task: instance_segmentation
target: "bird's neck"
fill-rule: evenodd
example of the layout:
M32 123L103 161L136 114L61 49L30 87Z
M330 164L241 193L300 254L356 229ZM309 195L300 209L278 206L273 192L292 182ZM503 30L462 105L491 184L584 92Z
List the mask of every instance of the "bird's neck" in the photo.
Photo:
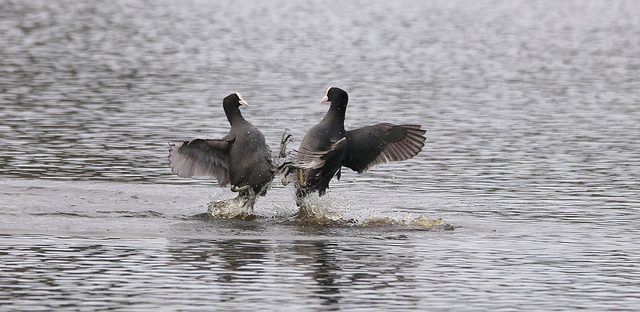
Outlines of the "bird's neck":
M244 119L238 107L226 107L224 108L226 116L230 124L232 125L235 123L241 122Z
M337 105L332 103L328 111L324 117L323 120L325 122L333 123L341 125L341 127L344 127L344 123L346 110L346 106L341 105Z

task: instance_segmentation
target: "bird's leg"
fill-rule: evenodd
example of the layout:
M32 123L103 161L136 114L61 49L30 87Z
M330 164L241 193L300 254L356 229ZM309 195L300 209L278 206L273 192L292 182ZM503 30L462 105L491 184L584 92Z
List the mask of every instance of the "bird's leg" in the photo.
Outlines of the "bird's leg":
M239 187L235 185L231 185L231 191L234 192L241 192L246 190L249 189L250 185L246 185L241 187Z
M301 185L305 186L304 179L304 174L303 169L298 168L300 169L298 169L299 174L299 178Z

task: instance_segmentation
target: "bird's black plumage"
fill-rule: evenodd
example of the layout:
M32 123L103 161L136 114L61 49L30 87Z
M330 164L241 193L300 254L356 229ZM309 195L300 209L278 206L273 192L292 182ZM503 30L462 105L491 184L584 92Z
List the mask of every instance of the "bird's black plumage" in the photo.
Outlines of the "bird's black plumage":
M331 105L324 118L307 132L296 155L296 159L292 166L298 170L292 170L296 176L295 180L296 194L299 199L317 190L320 196L324 195L331 179L336 176L339 180L342 166L347 167L359 173L363 173L372 166L392 161L398 161L410 159L420 152L426 139L420 125L396 125L388 123L382 123L347 131L344 127L345 114L348 101L348 94L340 88L332 87L327 90L326 95L322 102L329 101Z
M262 133L242 116L239 107L247 104L238 93L234 93L223 99L223 107L227 118L231 126L229 133L221 139L195 139L188 141L170 143L169 156L170 166L173 172L181 177L208 176L216 178L221 187L231 184L231 190L240 192L239 196L249 200L252 207L257 195L265 195L268 188L275 175L275 171L269 148Z

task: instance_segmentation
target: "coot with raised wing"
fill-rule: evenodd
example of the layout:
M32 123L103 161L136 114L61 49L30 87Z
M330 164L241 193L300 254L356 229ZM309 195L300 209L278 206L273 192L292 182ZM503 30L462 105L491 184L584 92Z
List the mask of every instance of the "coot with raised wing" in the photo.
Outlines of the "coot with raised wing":
M169 156L169 164L173 172L182 177L207 176L214 177L222 188L231 183L231 190L239 193L237 199L252 213L254 204L258 195L265 195L275 174L275 168L263 134L243 117L239 109L241 105L248 105L242 98L239 93L232 93L223 100L223 107L227 118L231 126L229 133L221 139L195 139L188 141L170 143Z
M338 87L330 87L321 103L328 101L331 103L329 110L321 121L307 132L301 144L296 156L288 171L290 180L294 180L298 205L310 193L317 191L320 196L324 195L331 179L335 176L339 179L341 174L341 167L347 167L361 174L373 166L392 161L400 161L410 159L419 153L425 144L425 132L420 125L396 125L388 123L382 123L347 131L344 126L345 114L348 101L348 93Z

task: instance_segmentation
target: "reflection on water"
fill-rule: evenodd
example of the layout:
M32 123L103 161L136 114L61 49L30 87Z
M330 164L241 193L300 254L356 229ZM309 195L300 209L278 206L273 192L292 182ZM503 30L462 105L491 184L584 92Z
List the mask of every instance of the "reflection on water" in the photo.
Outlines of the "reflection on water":
M443 242L422 235L429 243L413 243L405 234L394 238L364 239L344 237L332 241L300 236L301 239L257 238L241 239L94 238L34 236L2 236L2 265L0 303L20 310L103 309L125 307L129 310L145 310L155 307L172 310L217 308L223 310L254 311L260 308L273 309L302 309L313 307L321 310L350 309L356 308L402 310L421 308L455 310L495 308L508 309L553 309L560 305L577 309L613 309L638 304L638 292L633 281L640 268L627 251L595 244L589 252L571 243L556 247L547 244L510 242L500 246L490 241L478 241L474 247L455 240ZM600 268L588 267L594 258L600 259ZM484 290L473 289L485 284L495 285ZM458 248L459 253L448 253L452 246ZM614 293L607 291L610 287L617 287ZM538 300L548 296L557 300ZM299 236L310 229L300 229Z
M250 240L233 240L100 239L88 244L86 240L70 237L52 239L31 236L6 238L3 242L3 282L4 294L0 299L6 303L11 299L14 306L22 308L63 309L78 305L77 299L83 298L81 307L85 309L101 309L122 306L136 310L142 310L158 304L161 298L163 308L178 309L182 307L205 308L215 305L217 309L231 309L245 311L255 311L258 302L267 301L273 306L284 305L289 309L306 307L309 303L330 310L339 307L357 306L366 302L372 308L392 307L387 300L398 295L404 300L394 303L396 309L413 307L418 299L402 291L416 287L415 281L403 272L414 267L417 259L404 251L410 251L412 246L395 246L392 254L382 254L375 251L375 246L364 246L357 242L330 243L323 241L301 241L281 242L268 239ZM298 296L308 299L291 303L291 298ZM35 239L40 242L34 245L29 242ZM170 292L173 299L164 299Z
M0 4L0 311L23 310L169 309L276 310L426 309L449 310L629 310L640 305L640 294L637 288L639 224L640 76L640 1L351 1L310 3L294 1L33 1L5 0ZM296 208L290 189L277 185L256 204L256 221L196 219L189 216L206 212L208 201L232 197L209 179L179 179L167 168L167 142L197 137L218 138L229 130L220 102L230 92L241 92L251 105L243 109L244 116L262 130L271 148L277 147L283 130L289 128L299 144L305 130L321 118L327 107L318 103L328 86L339 86L350 92L347 129L379 122L422 124L428 138L424 151L412 160L375 167L363 176L346 170L329 192L339 217L359 224L286 223ZM456 231L425 231L406 226L403 217L409 213L454 224ZM381 211L377 222L394 224L361 226L374 211Z

